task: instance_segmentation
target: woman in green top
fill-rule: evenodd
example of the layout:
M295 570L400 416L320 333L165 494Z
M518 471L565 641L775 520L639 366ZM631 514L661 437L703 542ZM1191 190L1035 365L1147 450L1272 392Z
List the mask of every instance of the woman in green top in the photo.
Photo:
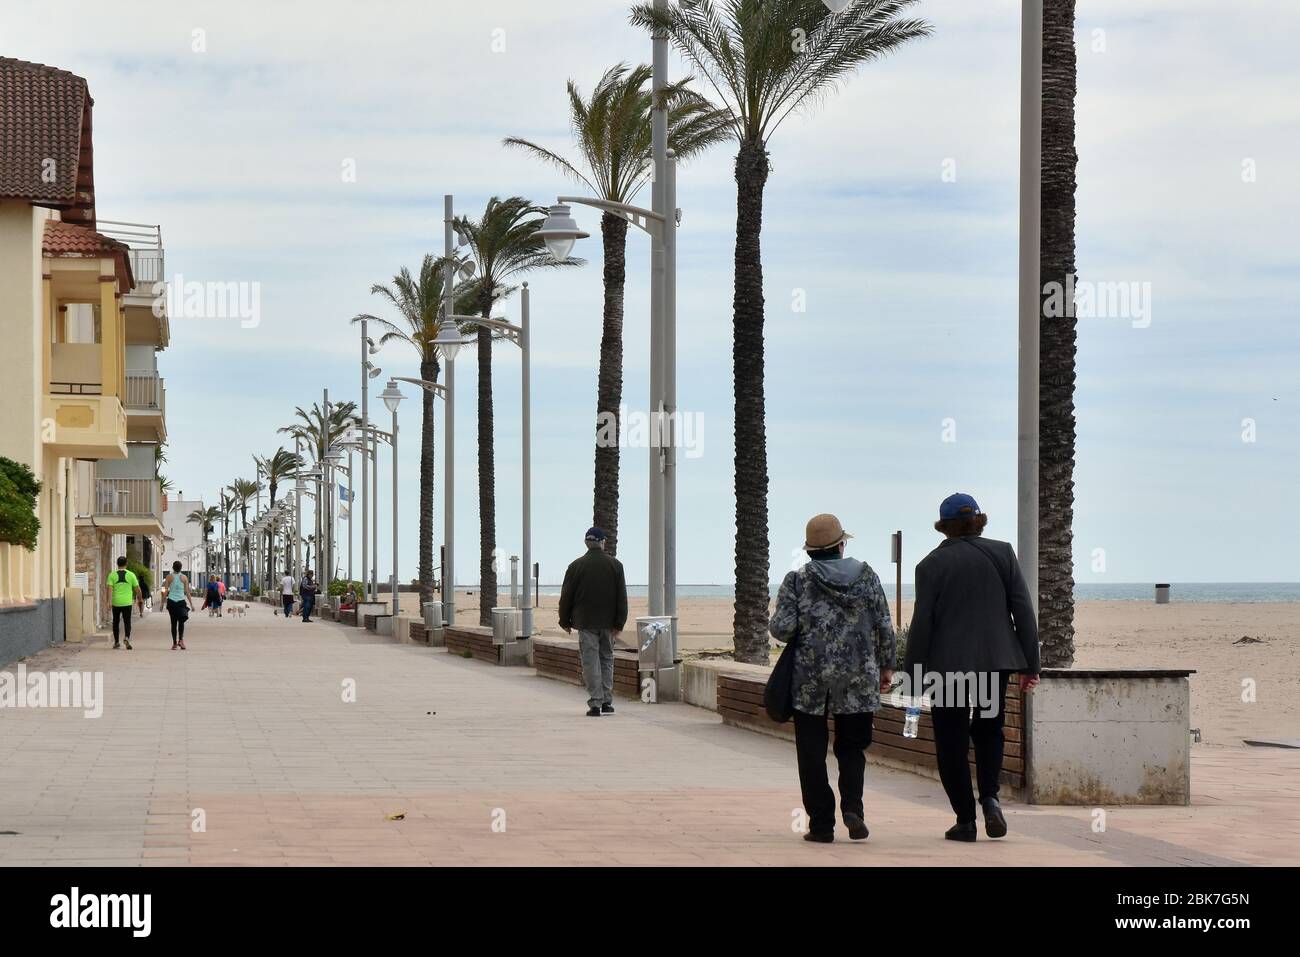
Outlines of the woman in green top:
M185 650L184 636L185 622L188 617L188 612L194 610L190 592L189 579L181 573L181 561L173 561L172 572L164 580L164 594L169 615L173 641L172 650Z

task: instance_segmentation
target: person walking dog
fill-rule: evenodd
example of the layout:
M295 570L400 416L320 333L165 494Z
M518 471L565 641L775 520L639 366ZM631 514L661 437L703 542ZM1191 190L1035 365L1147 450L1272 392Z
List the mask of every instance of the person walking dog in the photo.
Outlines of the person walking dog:
M584 536L587 553L569 565L564 578L559 605L559 625L568 634L576 627L579 631L579 645L584 679L588 694L588 716L613 715L613 642L625 626L628 613L627 592L623 565L605 552L606 533L598 527L591 527Z
M908 636L904 674L904 693L919 698L928 684L936 695L932 710L936 755L942 784L958 821L944 836L950 840L970 842L977 840L976 798L972 790L968 750L974 744L979 801L989 838L1005 837L1007 824L998 799L1004 747L1005 695L1011 673L1019 673L1022 692L1030 692L1038 684L1040 664L1037 624L1033 603L1011 544L982 538L988 519L972 496L959 492L943 499L935 526L946 538L918 564L915 574L916 602Z
M826 759L828 736L827 715L835 715L834 751L839 767L840 811L851 840L863 840L869 836L864 807L865 751L872 741L873 713L880 708L880 694L890 691L895 663L895 635L884 590L876 573L867 563L844 556L849 535L834 514L818 514L807 522L804 548L810 561L784 576L768 632L780 642L795 640L792 697L798 769L804 807L810 821L804 840L826 843L834 841L835 795L828 782Z

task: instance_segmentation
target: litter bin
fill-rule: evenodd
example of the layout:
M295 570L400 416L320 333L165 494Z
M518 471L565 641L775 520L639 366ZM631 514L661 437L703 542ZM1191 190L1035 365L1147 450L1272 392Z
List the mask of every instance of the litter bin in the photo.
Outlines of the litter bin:
M674 659L672 640L672 618L668 616L637 617L638 674L642 700L652 703L663 700L678 700L680 696L680 670Z
M425 628L431 630L443 628L442 609L442 601L430 601L423 604L423 613Z
M520 629L520 610L512 607L494 607L492 611L493 631L493 645L502 645L512 643L517 640Z
M1155 586L1155 602L1158 604L1167 604L1170 600L1170 591L1171 585L1167 583L1157 583Z

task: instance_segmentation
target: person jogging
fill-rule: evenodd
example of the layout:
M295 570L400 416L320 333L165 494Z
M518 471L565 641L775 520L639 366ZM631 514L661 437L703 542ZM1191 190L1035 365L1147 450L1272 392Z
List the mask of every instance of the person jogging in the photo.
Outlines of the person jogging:
M172 649L186 650L184 639L185 624L190 612L194 610L190 592L190 584L188 578L181 573L181 561L174 561L171 572L162 583L169 615L173 642Z
M105 584L112 611L113 648L118 649L122 646L119 638L120 622L123 626L126 650L132 650L131 636L132 622L132 606L137 604L143 616L143 600L137 576L126 567L127 559L123 556L116 560L117 569L109 573Z

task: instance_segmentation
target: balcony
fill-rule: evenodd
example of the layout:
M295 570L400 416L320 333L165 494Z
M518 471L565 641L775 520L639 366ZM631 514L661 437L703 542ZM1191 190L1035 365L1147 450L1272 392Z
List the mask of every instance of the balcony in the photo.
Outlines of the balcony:
M97 226L102 234L127 244L134 281L133 287L123 298L126 316L126 343L131 344L152 344L159 348L166 348L169 343L169 324L166 308L167 295L164 251L160 226L99 219Z
M157 478L103 478L96 476L95 483L95 525L118 534L162 535L162 499Z
M132 441L149 440L166 441L165 412L165 391L163 378L151 370L127 371L125 378L124 404L127 415L129 437Z

